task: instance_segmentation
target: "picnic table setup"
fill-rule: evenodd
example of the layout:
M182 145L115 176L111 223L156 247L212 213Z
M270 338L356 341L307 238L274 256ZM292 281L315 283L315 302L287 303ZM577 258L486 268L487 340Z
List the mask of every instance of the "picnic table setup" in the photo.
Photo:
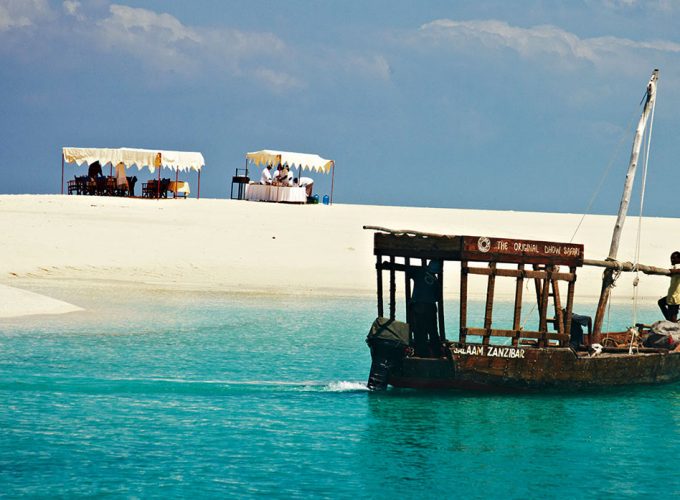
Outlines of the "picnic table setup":
M246 160L245 177L249 182L245 186L244 199L250 201L260 201L286 203L307 203L311 197L310 191L312 183L311 181L309 189L304 186L301 175L304 170L323 173L331 173L331 190L330 203L332 204L333 195L334 173L335 162L318 156L320 155L271 150L262 150L246 153ZM292 174L288 182L280 182L263 179L258 182L249 181L249 168L254 166L264 168L281 166L291 170L297 168L297 182L292 182Z
M127 169L135 165L139 170L148 167L150 174L158 173L158 177L142 184L141 197L146 198L168 198L168 192L172 193L173 198L187 198L191 192L189 181L179 181L179 172L184 170L188 173L193 170L197 172L197 198L200 198L200 187L201 171L205 163L202 153L190 152L125 148L87 148L65 147L62 150L62 182L61 193L64 194L64 168L66 163L71 163L77 166L89 165L88 175L76 176L67 182L68 194L79 195L120 196L135 196L134 188L138 177L127 175ZM161 178L161 171L164 167L175 172L175 179ZM110 165L110 175L106 176L102 174L101 165ZM116 172L113 176L114 165Z

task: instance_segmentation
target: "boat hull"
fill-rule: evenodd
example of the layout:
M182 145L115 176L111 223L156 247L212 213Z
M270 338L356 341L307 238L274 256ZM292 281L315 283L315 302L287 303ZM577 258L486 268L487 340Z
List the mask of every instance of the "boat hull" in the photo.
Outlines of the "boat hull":
M528 391L552 389L561 390L572 390L589 388L671 383L680 381L680 352L659 351L628 354L627 352L604 352L594 356L576 354L571 348L518 348L495 346L451 346L447 358L425 358L407 357L391 371L388 381L393 387L442 389L449 388L485 390Z

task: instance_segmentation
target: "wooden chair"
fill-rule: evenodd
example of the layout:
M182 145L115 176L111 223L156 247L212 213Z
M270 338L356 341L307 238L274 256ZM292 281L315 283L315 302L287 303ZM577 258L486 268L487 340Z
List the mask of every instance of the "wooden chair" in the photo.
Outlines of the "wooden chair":
M151 180L142 184L142 197L149 198L156 198L158 192L157 181Z
M91 195L96 195L97 193L97 184L96 180L91 178L87 177L84 182L85 182L85 187L84 194Z
M104 177L98 177L94 179L95 183L95 194L99 196L103 196L106 195L107 189L107 179Z
M115 196L127 196L129 192L129 186L126 184L122 185L118 185L116 182L115 192Z
M87 176L75 176L75 181L69 181L69 194L74 193L78 195L82 195L95 194L96 190L96 182ZM72 186L71 182L73 182L73 192L72 190Z
M117 193L118 188L117 186L117 182L115 177L106 177L106 180L105 195L110 196L115 196Z

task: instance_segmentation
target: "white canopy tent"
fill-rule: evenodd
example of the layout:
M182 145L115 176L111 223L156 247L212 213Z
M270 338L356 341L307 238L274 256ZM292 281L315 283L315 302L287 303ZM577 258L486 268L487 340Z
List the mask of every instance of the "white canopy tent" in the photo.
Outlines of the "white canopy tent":
M103 166L110 162L113 166L122 163L127 168L135 165L139 170L146 167L153 173L158 167L160 180L160 168L164 167L176 171L176 178L179 171L187 171L194 170L198 172L198 190L197 197L200 198L200 178L201 170L205 163L202 154L197 152L189 152L158 150L152 150L128 148L89 148L63 147L62 152L62 183L61 194L64 190L64 163L74 163L79 166L99 161Z
M259 151L246 153L246 173L248 169L248 161L258 166L271 165L276 166L280 164L289 166L290 168L297 167L300 171L305 170L327 173L331 172L332 177L331 182L331 187L330 204L333 200L334 172L335 162L321 157L315 154L310 154L271 150L263 150Z

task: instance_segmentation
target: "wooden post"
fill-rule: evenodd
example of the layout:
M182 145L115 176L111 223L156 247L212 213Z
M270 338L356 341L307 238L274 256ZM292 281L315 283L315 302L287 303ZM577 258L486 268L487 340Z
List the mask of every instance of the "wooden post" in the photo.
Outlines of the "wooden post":
M176 176L175 187L173 195L174 200L175 199L177 198L178 180L178 174L179 170L177 168L176 171Z
M377 286L377 293L378 317L384 317L383 298L383 291L382 268L382 255L378 254L376 257Z
M459 342L464 343L466 342L467 326L467 301L468 279L468 262L461 260L460 283L460 301L459 324Z
M541 299L542 301L542 289L543 285L542 283L542 279L538 277L534 277L534 282L536 294L536 301L538 309L540 310L542 306ZM543 269L543 267L539 265L535 264L532 266L534 271L537 271Z
M199 169L198 172L198 184L197 195L197 199L200 199L200 187L201 173L201 169Z
M513 329L515 332L519 332L521 319L522 298L523 294L524 264L518 264L518 270L520 274L516 280L515 301L513 319ZM513 347L519 345L519 333L516 334L512 340Z
M333 198L334 184L334 172L335 164L333 160L332 167L332 181L331 190L330 203L332 206L333 202Z
M539 331L541 336L539 340L539 347L547 347L547 339L545 334L547 333L547 310L550 284L552 277L552 266L546 266L546 275L542 282L541 298L540 302L539 319Z
M609 250L608 260L616 260L621 234L627 213L640 151L642 138L650 115L655 103L657 82L659 75L659 70L655 69L647 86L646 101L635 134L627 173L624 184L624 188ZM596 340L601 332L605 311L615 279L615 270L607 269L603 274L603 282L593 328L593 336Z
M444 309L443 284L444 276L444 261L442 261L442 267L439 273L438 290L438 309L439 331L439 337L442 342L446 340L445 326Z
M61 172L61 193L63 196L64 192L64 156L62 152L61 159L61 165L62 169Z
M390 319L393 320L395 319L396 311L396 287L395 264L395 258L392 254L390 257L390 268L389 272L390 280L389 286L390 288L389 309Z
M573 304L575 287L576 267L570 267L570 273L574 276L570 280L568 284L567 299L566 314L565 325L565 333L570 335L572 319Z
M551 278L551 283L553 294L553 302L555 314L556 328L559 334L564 334L565 325L564 324L564 317L562 311L561 299L559 291L559 281L554 277L554 273L559 273L559 266L553 269L553 274Z
M410 258L406 256L405 261L405 270L404 274L405 280L405 299L406 321L411 327L411 313L409 305L410 305L411 293L411 280L409 275L410 269Z
M553 273L551 278L551 282L553 298L555 328L559 334L564 335L565 333L565 318L563 313L559 288L559 280L556 279L554 273L559 273L559 266L555 266L553 269ZM557 341L559 346L563 346L565 342L561 339Z
M495 287L496 267L496 262L489 263L490 273L488 278L487 289L484 325L485 333L483 339L483 345L489 345L490 339L490 332L492 324L493 303Z

